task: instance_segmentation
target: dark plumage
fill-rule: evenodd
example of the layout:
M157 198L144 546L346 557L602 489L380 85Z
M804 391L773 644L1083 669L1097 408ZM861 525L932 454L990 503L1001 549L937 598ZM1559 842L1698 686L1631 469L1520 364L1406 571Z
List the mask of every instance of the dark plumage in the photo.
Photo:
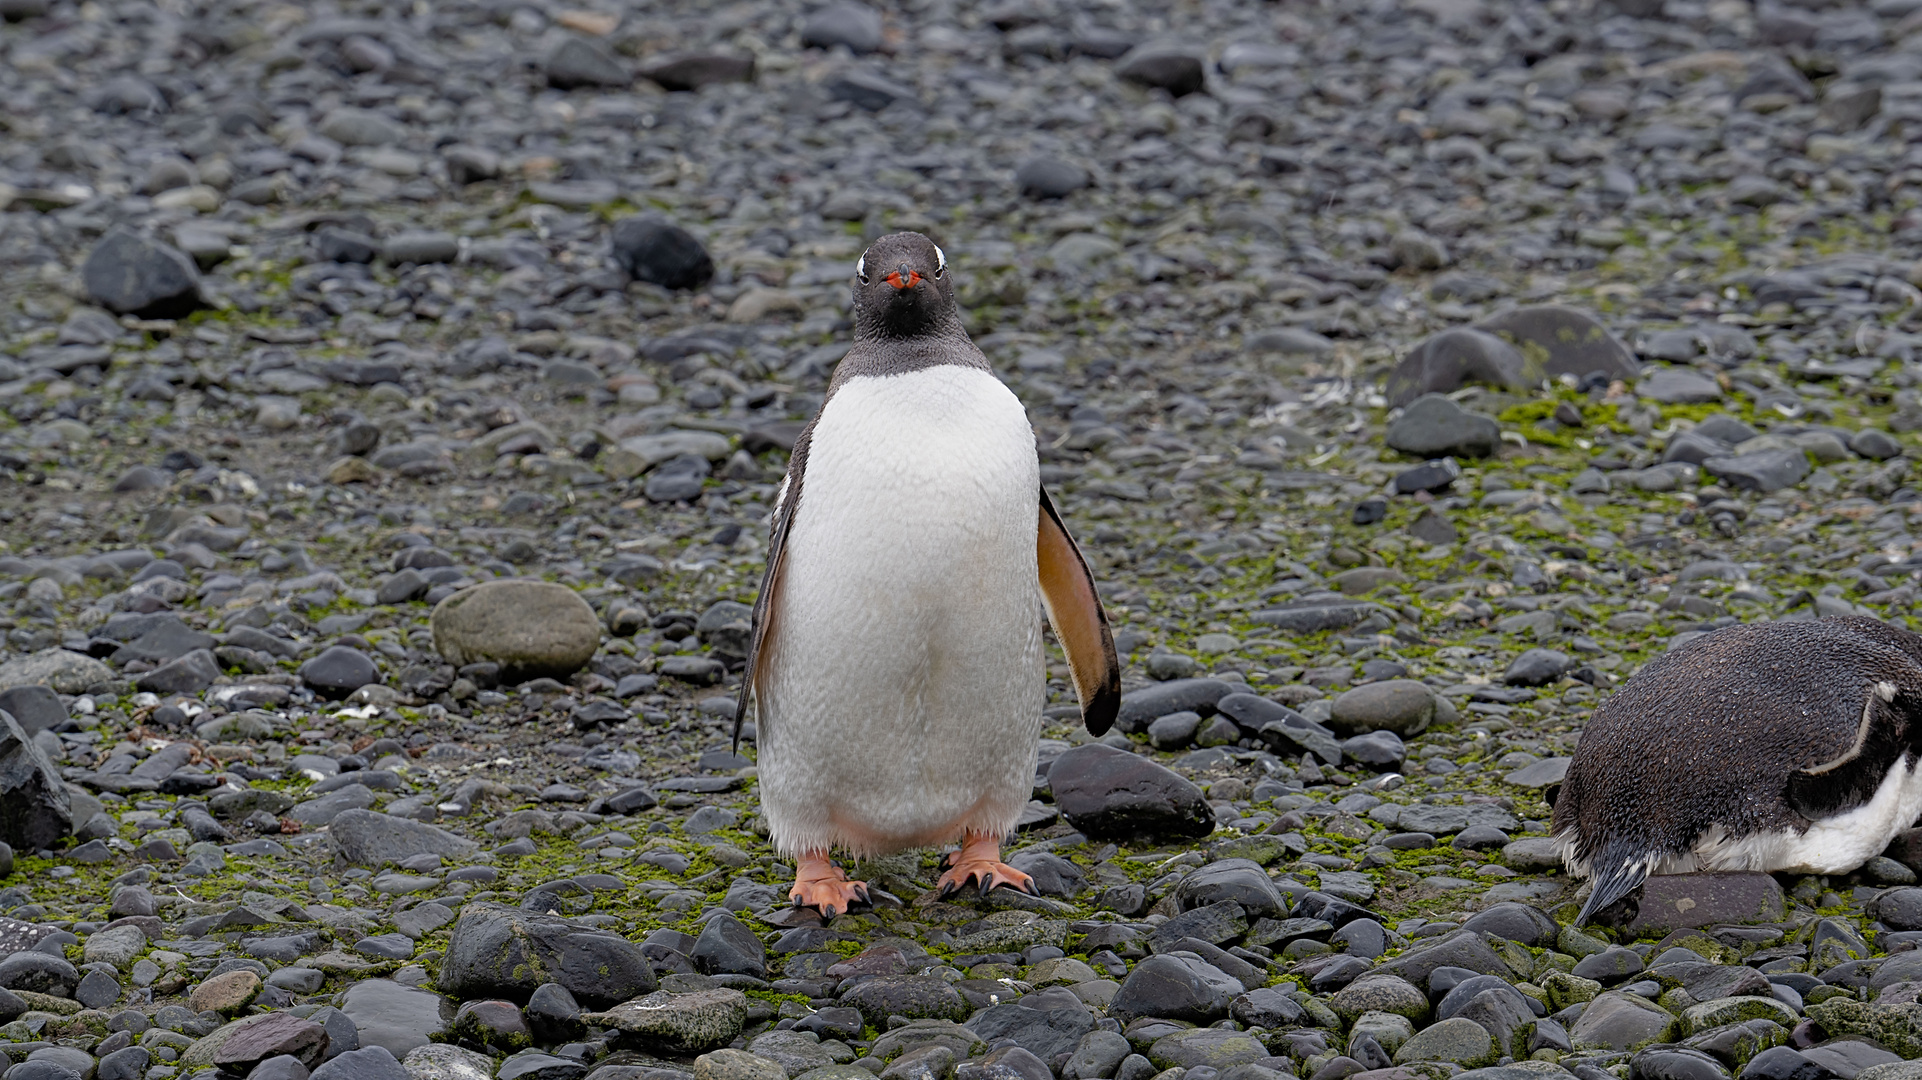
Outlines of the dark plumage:
M1593 877L1594 886L1579 921L1635 890L1652 871L1797 869L1822 873L1846 872L1881 851L1893 834L1914 822L1922 783L1884 785L1896 763L1906 761L1903 781L1922 754L1922 636L1865 617L1841 617L1810 621L1755 623L1724 628L1654 660L1599 708L1588 723L1554 806L1553 826L1572 872Z

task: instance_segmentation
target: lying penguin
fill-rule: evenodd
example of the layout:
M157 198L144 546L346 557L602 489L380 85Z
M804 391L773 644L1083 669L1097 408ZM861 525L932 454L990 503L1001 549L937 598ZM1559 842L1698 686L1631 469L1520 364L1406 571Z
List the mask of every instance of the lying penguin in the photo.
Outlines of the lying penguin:
M1043 608L1065 648L1089 732L1105 733L1119 708L1119 670L1108 622L1086 564L1040 481L1036 440L1024 408L963 330L944 253L924 235L900 232L877 239L857 264L853 299L856 342L837 367L818 415L797 440L776 501L764 580L753 612L750 654L736 714L736 740L751 691L758 701L759 791L775 849L798 862L791 900L830 917L867 898L867 889L830 862L831 849L867 856L961 841L938 884L944 897L973 880L984 894L997 884L1033 891L1030 877L1000 861L1000 848L1031 797L1045 697Z
M1850 872L1881 852L1895 835L1916 823L1922 803L1922 636L1868 618L1847 616L1817 620L1736 625L1703 636L1651 662L1602 705L1589 720L1554 805L1552 825L1569 872L1594 882L1577 924L1639 887L1652 874L1722 871Z

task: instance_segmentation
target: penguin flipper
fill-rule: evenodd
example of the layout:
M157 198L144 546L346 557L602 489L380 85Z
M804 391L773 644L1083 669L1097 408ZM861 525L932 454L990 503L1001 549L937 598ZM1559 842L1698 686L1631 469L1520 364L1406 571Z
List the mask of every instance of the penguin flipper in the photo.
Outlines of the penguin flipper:
M1880 680L1869 686L1862 702L1853 740L1837 757L1813 764L1789 774L1785 793L1786 801L1795 812L1812 821L1844 813L1872 799L1896 762L1914 749L1922 707L1922 685L1904 685Z
M1040 490L1037 544L1039 579L1047 617L1068 658L1086 729L1095 737L1106 733L1116 717L1120 701L1119 665L1109 622L1084 557L1066 529L1048 492L1042 486Z
M772 625L772 602L781 581L788 536L800 499L813 426L811 421L797 438L791 453L788 471L778 491L772 517L767 555L763 578L752 609L749 648L738 697L731 746L737 753L750 695L760 679ZM767 720L764 714L759 719L763 725Z

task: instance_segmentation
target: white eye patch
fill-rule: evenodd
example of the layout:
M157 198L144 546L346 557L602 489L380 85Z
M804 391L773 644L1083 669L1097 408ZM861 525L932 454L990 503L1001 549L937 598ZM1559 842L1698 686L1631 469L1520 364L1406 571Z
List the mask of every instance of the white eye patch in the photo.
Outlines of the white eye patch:
M946 265L945 254L937 244L935 247L937 258L936 272L945 271Z
M857 262L856 275L858 280L863 283L868 282L868 277L865 267L866 252L865 251Z

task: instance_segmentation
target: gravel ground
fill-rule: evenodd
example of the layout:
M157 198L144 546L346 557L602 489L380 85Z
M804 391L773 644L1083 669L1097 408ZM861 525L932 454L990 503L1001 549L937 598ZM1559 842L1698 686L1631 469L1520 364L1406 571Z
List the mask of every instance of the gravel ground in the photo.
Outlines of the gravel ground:
M13 843L0 896L0 1046L9 1079L508 1080L1143 1080L1675 1078L1922 1078L1922 837L1906 835L1854 875L1664 877L1589 928L1546 835L1549 796L1595 703L1654 655L1733 622L1862 613L1912 627L1922 563L1908 453L1922 427L1922 155L1922 4L1665 0L1123 4L641 4L0 1L0 709L0 829ZM774 487L848 340L848 278L866 240L903 228L930 233L947 250L972 334L1031 410L1047 482L1100 580L1127 668L1118 730L1088 747L1058 653L1035 801L1009 856L1047 895L934 900L937 851L864 865L877 907L827 924L789 908L756 802L752 742L730 749L732 710Z

